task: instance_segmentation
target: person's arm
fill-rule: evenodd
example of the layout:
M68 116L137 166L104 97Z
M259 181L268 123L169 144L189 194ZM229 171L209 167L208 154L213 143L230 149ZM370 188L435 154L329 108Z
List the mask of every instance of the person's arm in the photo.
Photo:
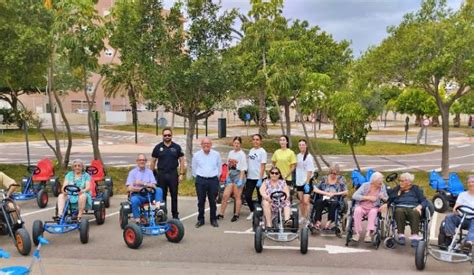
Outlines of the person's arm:
M178 181L180 184L184 178L184 176L186 172L186 165L185 161L184 154L182 151L182 149L180 145L179 147L178 153L179 171Z
M348 193L347 184L346 186L345 178L341 176L340 178L340 182L339 184L341 185L342 189L343 190L334 194L335 195L339 195L346 196Z
M85 183L85 187L82 191L81 189L81 193L84 193L90 191L90 187L91 183L90 185L90 180L87 180Z
M240 179L243 180L245 176L245 172L248 170L247 157L243 151L240 152L242 152L241 157L241 166Z
M263 153L262 160L260 167L260 179L263 179L265 174L265 166L267 162L267 156L268 158L266 151Z
M287 197L286 200L289 201L290 199L290 191L288 186L285 182L285 186L284 191L285 192Z
M159 158L151 157L150 165L150 169L153 171L157 170L156 169L156 167L158 159Z
M422 209L423 209L429 206L427 205L429 204L423 193L423 190L417 186L416 185L416 190L418 198L419 204L416 208L419 212L421 215Z
M270 201L271 201L270 196L269 197L266 193L266 184L262 184L262 185L259 190L260 194L261 195L263 200Z
M216 158L216 162L218 174L218 178L220 178L222 172L221 167L222 169L222 160L220 154L216 151L215 150Z
M192 175L193 177L197 177L197 171L198 159L197 161L198 156L198 152L197 152L193 155L192 160Z
M308 154L307 157L306 162L307 160L307 165L306 169L307 173L306 178L306 183L310 183L314 173L315 169L314 163L314 159L311 154Z
M365 197L366 189L366 184L362 184L364 185L360 186L352 196L352 199L356 201L360 201L367 200L366 195Z
M271 160L273 166L276 166L277 158L278 150L276 150L273 154Z
M293 173L296 167L297 159L296 161L296 156L293 151L290 152L292 152L291 156L290 165L290 170L289 175L290 177ZM291 150L290 148L289 150Z

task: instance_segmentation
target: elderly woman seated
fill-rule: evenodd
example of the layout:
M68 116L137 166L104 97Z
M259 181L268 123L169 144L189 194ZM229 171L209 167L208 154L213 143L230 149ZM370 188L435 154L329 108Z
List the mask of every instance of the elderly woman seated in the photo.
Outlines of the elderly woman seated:
M259 191L262 197L262 206L264 214L265 220L265 228L272 228L272 213L278 212L277 204L271 199L271 194L278 191L282 191L286 194L286 198L280 205L283 209L283 218L285 222L285 226L291 225L290 216L291 207L290 198L290 191L285 181L282 177L280 170L276 167L272 167L269 172L270 176L270 179L265 180L264 185L263 183Z
M428 205L428 202L425 197L421 188L416 185L413 185L414 175L409 173L404 173L400 175L400 185L389 191L389 201L394 204L395 208L394 218L396 222L399 244L404 246L405 242L405 235L404 235L406 223L408 220L411 230L411 234L410 238L412 247L416 245L421 238L419 235L420 223L422 212Z
M383 185L383 175L378 171L371 175L370 182L365 183L353 194L352 198L356 204L354 211L354 232L352 239L357 242L359 240L362 229L362 221L365 216L368 220L366 234L364 240L366 242L371 242L376 228L376 221L379 210L383 200L387 200L388 197L385 185Z
M73 171L69 171L65 176L64 185L62 189L63 192L58 196L58 215L62 216L64 209L65 205L68 195L64 191L64 187L68 185L74 185L80 188L79 195L70 197L70 203L78 203L78 214L77 219L81 220L83 214L85 209L90 209L92 206L92 199L90 191L91 179L90 175L84 171L84 164L81 160L77 159L72 162Z

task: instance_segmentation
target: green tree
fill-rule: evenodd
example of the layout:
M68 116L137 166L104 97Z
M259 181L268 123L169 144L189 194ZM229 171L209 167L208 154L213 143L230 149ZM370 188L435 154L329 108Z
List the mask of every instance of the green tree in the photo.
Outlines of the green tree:
M474 114L474 93L469 93L469 94L461 98L457 101L451 106L450 112L456 116L453 118L454 126L455 127L460 127L461 125L461 114L465 114L470 115Z
M400 94L396 101L396 111L402 113L416 116L415 124L421 127L423 117L425 116L430 117L438 114L438 109L434 98L427 94L423 89L415 88L407 88Z
M460 98L471 92L471 88L474 82L474 31L473 25L474 17L474 9L472 1L465 1L459 11L453 12L448 9L445 0L425 0L419 12L406 14L400 26L389 28L389 36L378 46L370 49L362 58L362 68L366 69L364 73L370 76L365 78L373 81L370 85L397 83L401 83L406 87L420 88L435 99L442 121L443 140L441 165L443 177L447 178L449 171L449 111L451 106ZM451 82L456 83L458 87L451 94L444 93L443 86Z

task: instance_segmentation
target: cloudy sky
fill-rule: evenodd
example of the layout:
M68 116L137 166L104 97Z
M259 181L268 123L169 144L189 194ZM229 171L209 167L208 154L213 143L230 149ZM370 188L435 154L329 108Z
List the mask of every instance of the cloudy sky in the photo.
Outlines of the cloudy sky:
M297 19L306 20L312 25L318 25L324 30L332 34L336 40L341 40L346 39L352 42L351 45L355 56L359 56L361 52L365 51L369 46L378 44L386 35L386 27L392 25L397 25L402 19L404 14L418 10L422 0L285 0L284 12L284 16L291 19ZM222 0L222 5L224 9L234 8L238 8L241 12L246 14L250 8L250 0ZM463 0L448 0L448 5L454 9L458 9ZM165 7L169 8L174 1L172 0L164 0Z

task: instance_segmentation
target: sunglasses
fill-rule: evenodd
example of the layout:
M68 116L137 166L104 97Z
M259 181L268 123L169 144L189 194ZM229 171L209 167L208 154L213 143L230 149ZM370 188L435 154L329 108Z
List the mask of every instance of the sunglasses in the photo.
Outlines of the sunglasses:
M163 135L163 137L172 137L172 135L170 134L167 134Z
M270 172L271 175L280 175L280 173L275 171Z

